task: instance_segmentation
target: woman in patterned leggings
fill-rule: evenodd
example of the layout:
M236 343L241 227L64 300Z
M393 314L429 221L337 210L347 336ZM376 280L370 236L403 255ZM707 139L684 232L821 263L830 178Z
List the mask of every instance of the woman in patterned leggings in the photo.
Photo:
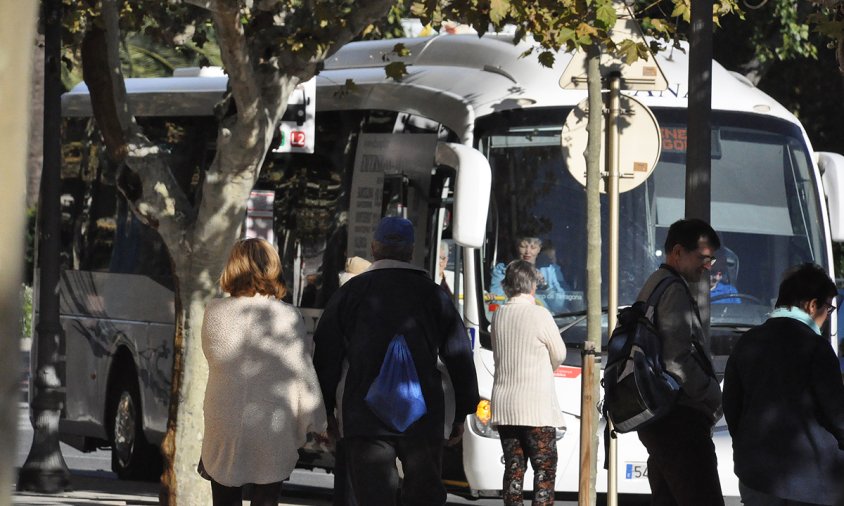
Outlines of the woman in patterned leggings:
M493 424L499 433L505 460L503 481L504 503L508 506L523 504L523 483L528 459L534 471L534 493L533 506L553 505L557 462L556 429L564 423L557 401L553 371L565 360L566 350L552 316L544 307L536 304L534 297L539 275L533 264L523 260L515 260L507 266L502 286L509 300L493 316L491 333L495 367L491 404Z

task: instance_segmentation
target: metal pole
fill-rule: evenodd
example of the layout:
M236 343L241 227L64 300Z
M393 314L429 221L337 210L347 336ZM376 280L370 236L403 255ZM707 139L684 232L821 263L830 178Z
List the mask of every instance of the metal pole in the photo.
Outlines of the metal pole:
M686 218L697 218L710 221L711 175L711 128L712 64L712 0L693 0L691 4L691 23L688 78L689 76L688 123L688 141L686 167L685 208Z
M712 85L712 32L713 28L712 13L713 0L693 0L691 4L691 12L689 64L688 136L685 197L685 217L701 219L711 223L711 107ZM690 287L698 302L704 330L708 336L710 323L709 281L706 277Z
M613 73L609 78L609 113L607 123L607 186L609 229L608 242L608 288L607 333L610 334L616 325L618 302L619 241L619 140L618 121L620 114L620 73ZM608 447L608 478L607 501L608 506L617 506L617 440L611 437L605 443Z
M60 237L60 208L59 203L61 152L61 99L62 87L60 75L62 0L44 0L42 15L45 21L44 148L44 165L42 174L39 219L39 319L36 329L36 376L32 379L35 392L32 404L34 424L33 442L27 458L19 473L18 489L52 493L67 490L70 486L69 471L61 453L58 431L59 421L65 398L62 386L64 382L64 335L59 321Z

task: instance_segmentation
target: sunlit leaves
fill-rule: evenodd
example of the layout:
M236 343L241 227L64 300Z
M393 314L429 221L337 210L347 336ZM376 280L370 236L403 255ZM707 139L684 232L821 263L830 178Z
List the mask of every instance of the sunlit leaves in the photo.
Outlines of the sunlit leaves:
M501 24L509 14L510 8L510 0L491 0L489 14L491 23L497 26Z
M605 2L597 8L595 14L596 21L602 25L602 28L609 30L614 26L617 18L616 9L610 2Z
M630 64L640 59L643 59L647 60L649 56L649 47L643 43L638 43L629 39L620 42L616 47L615 53L626 63Z
M691 18L691 9L690 0L681 0L675 1L674 8L671 14L671 17L678 17L682 19L686 22L689 22Z

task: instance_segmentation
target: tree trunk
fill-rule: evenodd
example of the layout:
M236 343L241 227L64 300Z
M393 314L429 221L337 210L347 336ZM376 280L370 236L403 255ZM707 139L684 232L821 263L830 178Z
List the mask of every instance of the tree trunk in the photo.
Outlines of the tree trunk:
M27 165L27 145L29 129L32 42L35 36L37 2L0 2L0 62L4 63L0 77L0 108L4 112L0 117L0 157L4 162L4 176L0 194L0 237L8 238L0 243L0 258L4 264L0 271L0 342L0 502L6 503L11 495L11 486L14 481L15 452L20 393L19 379L20 363L20 295L23 260L22 242L14 239L24 237L24 212Z
M103 28L100 34L95 26L83 50L91 57L86 82L89 86L94 113L101 130L111 156L122 161L141 181L141 195L128 196L134 212L160 234L170 254L175 278L176 333L174 339L174 358L168 428L162 447L165 464L160 500L165 505L210 504L210 486L196 474L204 429L203 402L208 370L201 346L201 329L205 305L217 292L217 281L233 242L238 238L248 199L272 140L275 127L283 114L290 94L298 83L314 76L318 62L356 35L366 25L387 12L391 3L387 0L370 1L363 4L338 26L333 38L317 55L291 51L279 57L275 67L260 60L277 49L281 42L273 37L273 13L259 10L255 15L268 32L256 34L248 42L245 34L240 2L228 0L186 0L211 11L231 92L236 108L234 115L221 119L215 157L205 174L196 206L192 206L175 181L165 158L154 150L139 130L129 110L117 50L119 42L118 11L114 0L102 0ZM248 44L261 39L268 46L257 50Z
M161 504L177 505L210 504L210 487L195 471L199 460L204 428L203 402L208 373L207 363L201 348L201 330L205 306L217 292L217 281L226 261L231 244L239 235L239 229L245 215L247 199L256 179L247 174L257 174L257 170L245 170L245 175L233 181L206 176L206 181L203 185L203 196L196 222L197 228L187 244L180 243L178 236L163 236L169 251L187 251L176 260L178 320L184 325L178 325L175 339L170 411L167 433L162 447L165 463L160 500ZM248 150L231 147L220 149L209 173L212 177L216 173L213 166L219 166L222 159L256 160L255 155Z
M587 240L587 259L586 263L587 285L586 295L587 305L587 340L593 344L596 353L600 353L602 337L601 263L601 211L600 198L601 160L603 105L601 89L601 78L599 65L601 49L596 44L587 48L587 79L589 108L587 125L588 135L587 149L584 154L587 164L586 192ZM598 443L596 426L582 427L582 431L588 431L592 449L588 464L590 473L588 501L580 504L596 505L596 495L595 482L597 470L597 453ZM582 380L590 391L593 399L599 399L598 390L600 367L595 367L591 378L583 377Z

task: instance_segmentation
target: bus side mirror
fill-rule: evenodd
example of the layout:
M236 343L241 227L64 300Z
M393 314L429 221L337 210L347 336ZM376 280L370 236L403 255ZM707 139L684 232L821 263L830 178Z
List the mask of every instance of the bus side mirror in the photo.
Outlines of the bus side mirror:
M835 241L844 241L844 156L836 153L824 152L817 152L817 162L821 171L823 185L827 203L830 224L831 238Z
M463 247L478 248L483 246L489 204L491 184L491 171L488 160L478 151L468 146L452 143L438 142L435 161L437 165L445 165L456 170L454 213L452 237L455 242Z

